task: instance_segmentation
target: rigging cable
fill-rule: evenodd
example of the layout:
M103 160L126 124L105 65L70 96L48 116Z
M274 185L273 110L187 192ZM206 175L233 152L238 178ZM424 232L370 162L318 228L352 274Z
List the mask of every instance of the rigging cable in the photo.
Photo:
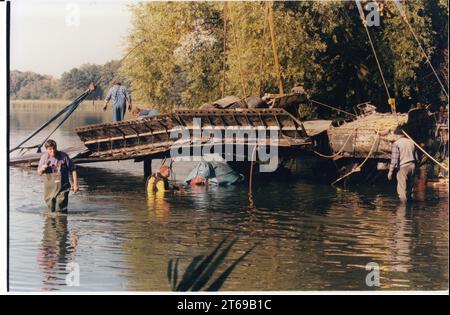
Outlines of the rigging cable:
M338 182L354 173L358 170L361 169L363 165L367 162L369 158L372 154L375 148L375 144L378 142L379 145L379 140L380 138L378 130L377 132L377 137L374 141L370 150L368 154L361 164L360 164L356 167L355 167L348 173L339 178L332 183L331 186L333 186Z
M377 54L368 29L367 22L365 18L362 6L360 2L360 0L355 0L356 3L358 8L361 20L367 34L369 41L371 47L378 67L379 72L381 76L386 92L389 99L391 99L391 98L387 84L385 79L383 73ZM391 110L393 109L391 106Z
M402 7L399 1L397 0L393 0L393 1L397 8L400 13L400 14L407 25L414 38L427 62L431 68L435 76L447 98L449 98L448 92L446 90L434 67L431 62L428 56L420 42L411 25L409 22L405 12Z
M419 149L428 157L434 162L442 168L447 171L450 170L446 166L439 162L435 159L428 153L418 144L403 130L402 129L402 133L408 138L412 141L413 141L414 145Z
M345 113L345 114L355 117L357 117L358 116L354 114L337 108L323 103L315 100L310 99L310 101L317 104L322 106L327 107L334 110Z

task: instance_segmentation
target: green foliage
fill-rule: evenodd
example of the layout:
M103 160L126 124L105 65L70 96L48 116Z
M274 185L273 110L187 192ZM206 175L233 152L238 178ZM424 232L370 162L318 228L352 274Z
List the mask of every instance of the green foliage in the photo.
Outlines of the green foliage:
M271 39L268 27L264 30L265 2L228 2L226 11L222 2L181 2L159 3L154 2L129 6L133 16L133 28L128 38L129 51L135 47L140 46L123 63L120 72L130 80L135 98L166 111L178 107L195 107L222 96L223 74L223 59L225 54L225 95L233 94L243 96L243 89L247 95L257 95L263 92L278 92ZM366 101L373 101L380 110L388 110L386 93L355 4L351 1L285 1L274 3L274 31L284 91L302 83L312 97L348 110L357 104ZM392 2L384 2L380 26L369 28L391 95L396 97L400 110L406 110L416 99L436 104L443 98L437 81L432 77L416 42ZM448 4L443 0L401 1L406 13L420 41L430 55L433 64L439 68L445 61L443 53L448 37ZM227 26L226 47L224 51L224 18L225 14ZM239 62L242 66L243 84L242 88Z
M58 88L58 82L50 76L41 75L31 72L22 72L14 70L10 75L10 93L13 98L30 99L35 99L54 98L56 95L56 91Z
M128 55L121 64L115 60L102 66L87 64L64 73L60 80L29 72L11 71L11 98L73 98L81 93L91 81L99 81L98 88L91 98L103 98L113 79L118 78L131 89L134 99L163 112L182 107L193 108L226 95L247 96L278 92L277 76L274 65L274 55L269 28L265 22L266 2L224 2L152 2L130 5L133 27L127 39ZM388 111L387 96L366 32L362 24L354 1L292 1L274 2L274 38L277 51L284 92L301 83L312 98L351 112L356 104L368 101L373 102L379 111ZM387 84L390 95L396 98L398 110L405 111L417 101L431 104L436 108L446 99L419 47L392 1L377 2L381 5L381 25L369 29ZM448 87L448 2L443 0L401 1L410 23L442 79ZM330 115L329 109L309 107L303 109L302 115L309 117Z
M12 99L53 99L57 98L70 100L75 98L88 88L89 83L93 82L97 83L97 88L89 97L89 99L100 99L104 98L107 91L111 85L113 79L122 79L118 74L118 70L120 65L119 61L110 61L104 65L84 64L78 68L74 68L69 71L62 74L61 79L55 79L48 75L43 75L30 72L23 72L15 70L11 71L10 76L10 95Z

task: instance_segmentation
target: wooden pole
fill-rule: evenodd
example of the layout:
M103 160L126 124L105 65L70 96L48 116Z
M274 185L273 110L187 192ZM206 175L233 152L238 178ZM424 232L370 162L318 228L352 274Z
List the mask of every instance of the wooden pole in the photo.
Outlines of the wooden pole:
M273 5L273 1L272 1L266 5L270 6L269 7L269 14L268 19L271 38L272 46L274 57L274 64L278 82L279 92L280 95L284 95L283 86L281 76L277 50L276 46L274 28L274 24Z
M144 180L147 180L148 177L152 175L152 159L148 157L145 157L143 160L144 178Z
M223 39L223 56L222 75L222 86L221 90L222 94L222 98L225 97L226 81L226 48L227 42L226 44L227 30L227 2L224 2L223 15L224 22Z

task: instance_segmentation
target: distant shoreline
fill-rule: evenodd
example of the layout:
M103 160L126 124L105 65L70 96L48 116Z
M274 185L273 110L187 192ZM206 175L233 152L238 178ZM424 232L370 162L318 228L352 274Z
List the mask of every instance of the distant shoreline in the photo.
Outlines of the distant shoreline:
M65 106L70 104L74 100L52 99L17 99L10 99L10 105L11 109L15 110L19 109L21 110L42 108L47 109L61 109ZM103 100L84 100L80 105L78 110L97 111L102 111L102 109L104 102Z

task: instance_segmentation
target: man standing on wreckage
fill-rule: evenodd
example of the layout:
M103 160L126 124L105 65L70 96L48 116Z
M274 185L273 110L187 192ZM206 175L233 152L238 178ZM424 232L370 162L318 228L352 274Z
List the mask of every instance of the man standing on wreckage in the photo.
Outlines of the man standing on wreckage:
M113 85L108 92L107 96L106 96L104 105L103 110L105 111L110 100L112 99L112 106L113 122L122 121L124 118L126 110L126 105L128 105L128 110L131 111L132 109L132 105L131 96L129 92L126 87L122 86L120 80L114 80Z

